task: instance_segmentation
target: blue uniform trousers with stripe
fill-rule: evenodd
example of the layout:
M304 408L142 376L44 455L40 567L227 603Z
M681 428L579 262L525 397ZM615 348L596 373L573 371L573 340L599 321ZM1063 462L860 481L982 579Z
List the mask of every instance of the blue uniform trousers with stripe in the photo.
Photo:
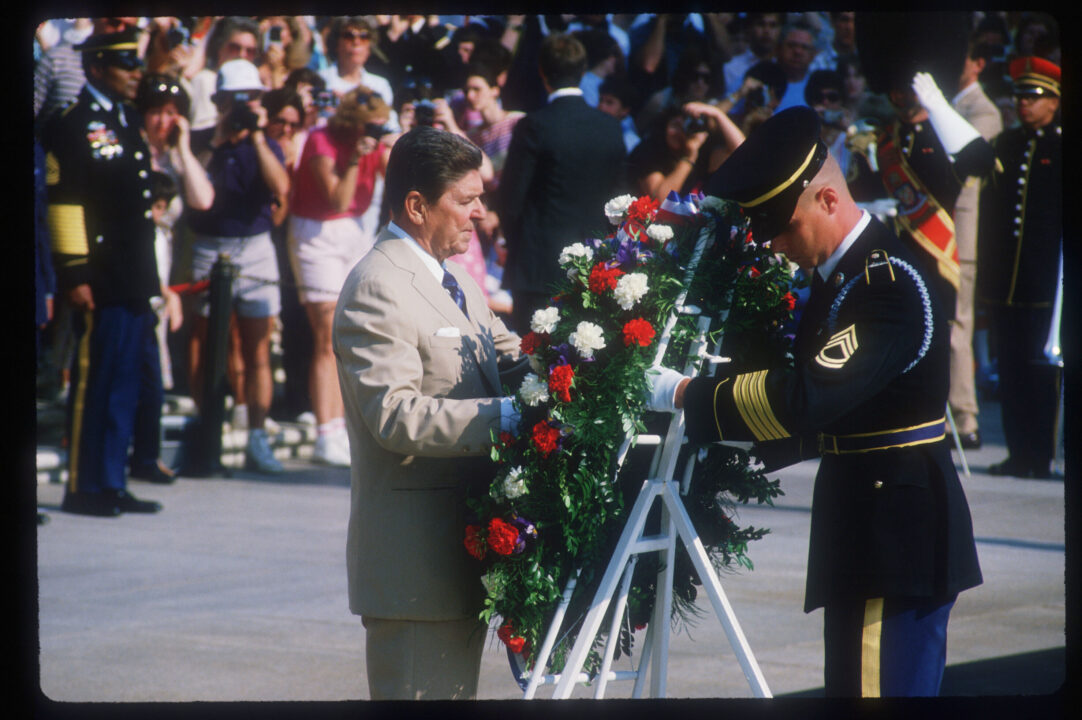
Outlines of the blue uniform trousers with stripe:
M829 697L900 697L937 696L945 667L947 626L950 611L957 596L949 598L879 598L832 602L825 605L824 626L825 662L824 675L825 694Z
M73 315L73 325L76 341L76 351L73 359L68 405L69 471L67 492L98 493L104 490L123 490L126 486L128 449L132 439L141 383L149 372L160 373L160 358L154 330L157 318L148 306L111 305Z

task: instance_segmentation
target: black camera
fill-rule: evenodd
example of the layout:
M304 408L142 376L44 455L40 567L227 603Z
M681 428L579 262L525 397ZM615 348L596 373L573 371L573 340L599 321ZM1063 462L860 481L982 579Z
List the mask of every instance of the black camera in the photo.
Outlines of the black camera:
M389 134L391 131L388 127L382 124L372 123L367 123L364 132L365 136L370 137L378 141L385 135Z
M746 105L749 107L762 107L766 105L766 88L761 86L749 91L746 97Z
M314 102L315 106L320 109L336 108L338 104L338 96L332 91L324 90L318 92L315 97Z
M683 130L685 134L689 135L708 130L708 126L706 118L700 116L697 117L689 115L685 115L683 125Z
M181 45L188 43L190 35L188 30L182 25L178 25L166 31L166 41L169 49L173 49Z
M419 126L427 126L431 127L435 125L435 116L436 108L434 103L431 100L424 99L415 101L414 106L414 110L415 124Z
M237 93L234 97L235 104L228 116L228 126L231 132L239 132L245 130L254 131L258 126L258 115L246 104L247 100L238 99L245 94Z

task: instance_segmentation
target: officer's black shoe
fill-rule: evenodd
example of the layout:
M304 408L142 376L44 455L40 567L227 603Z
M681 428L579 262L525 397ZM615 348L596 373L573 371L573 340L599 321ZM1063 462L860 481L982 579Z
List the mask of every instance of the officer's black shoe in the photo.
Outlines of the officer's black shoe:
M89 493L67 492L61 505L61 510L70 513L100 517L115 517L121 514L121 510L114 495L110 493Z
M140 464L132 467L129 473L129 478L137 479L159 484L170 484L176 481L176 473L165 467L160 461L152 464Z
M1030 468L1008 457L1007 459L999 463L989 466L988 471L989 475L1002 476L1012 476L1022 478L1032 477L1033 474Z
M963 449L979 449L983 443L979 431L975 431L971 433L961 434L959 438L960 444Z
M1034 470L1031 472L1030 477L1042 480L1064 480L1064 475L1056 470L1050 465L1048 467Z
M106 495L111 495L120 512L133 513L158 513L162 508L161 504L155 501L147 501L138 499L125 490L115 490L111 491L106 491Z

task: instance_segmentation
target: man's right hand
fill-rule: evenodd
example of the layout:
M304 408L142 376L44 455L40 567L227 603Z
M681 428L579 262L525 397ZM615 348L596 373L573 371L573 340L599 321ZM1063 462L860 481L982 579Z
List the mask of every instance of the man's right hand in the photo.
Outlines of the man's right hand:
M68 292L68 297L69 301L74 308L78 310L93 311L95 308L90 285L85 283L71 288Z

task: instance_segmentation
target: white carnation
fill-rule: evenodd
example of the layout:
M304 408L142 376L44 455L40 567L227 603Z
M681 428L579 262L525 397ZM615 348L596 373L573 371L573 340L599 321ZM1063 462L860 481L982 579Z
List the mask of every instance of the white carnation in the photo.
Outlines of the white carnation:
M531 319L531 329L540 334L548 334L554 331L559 319L559 310L555 307L549 307L535 311Z
M620 276L614 289L614 296L621 308L628 311L644 296L649 289L646 275L642 273L631 273Z
M605 344L602 328L594 323L583 321L578 324L575 331L569 335L569 339L572 344L579 352L583 357L589 358L593 357L594 351L604 348Z
M630 195L622 195L612 199L605 204L604 211L610 222L614 225L619 225L623 221L630 206L636 199Z
M562 250L558 260L559 264L563 266L573 262L578 258L583 257L588 261L592 260L594 253L593 249L581 243L578 242L566 247Z
M656 242L663 243L671 239L674 235L674 231L670 226L663 224L652 224L646 229L646 235Z
M503 481L502 489L504 496L508 499L514 499L522 496L528 493L524 477L522 478L522 467L516 467L511 469Z
M534 373L528 373L524 378L519 390L519 395L526 404L532 407L536 407L541 403L547 401L549 398L547 383Z

